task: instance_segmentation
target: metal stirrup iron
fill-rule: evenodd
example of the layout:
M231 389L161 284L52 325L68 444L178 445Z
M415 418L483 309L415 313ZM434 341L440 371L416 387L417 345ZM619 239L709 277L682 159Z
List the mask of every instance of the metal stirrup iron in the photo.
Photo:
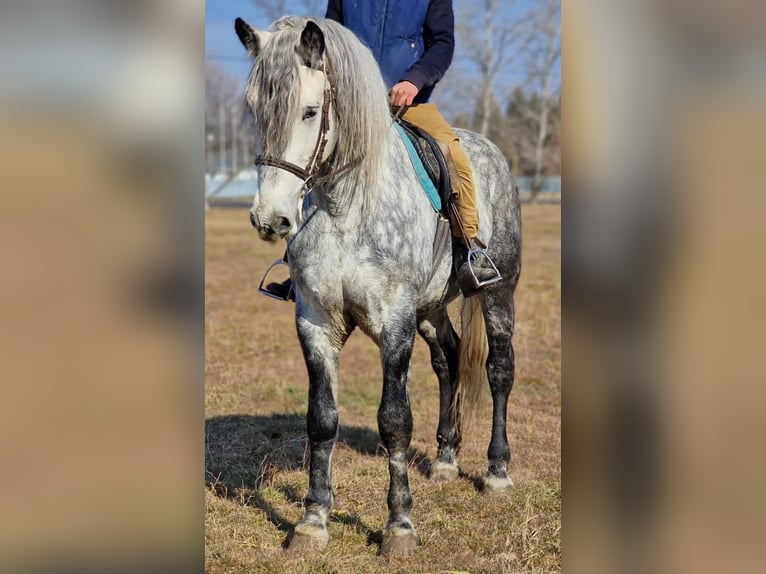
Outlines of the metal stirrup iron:
M285 265L289 267L288 263L284 259L280 258L273 262L264 275L259 285L258 290L261 293L269 297L282 301L288 301L294 292L294 287L291 282L290 288L286 295L278 294L268 290L268 284L264 288L264 284L274 268L280 265Z
M478 289L495 283L503 279L499 271L486 250L486 245L483 246L478 239L474 240L468 237L465 231L462 220L454 203L450 203L450 207L453 215L461 231L462 237L468 250L467 257L467 263L475 288ZM495 274L484 281L480 281L475 272L474 265L482 256L488 262L490 267L483 267L486 269L491 269Z
M481 247L474 247L469 248L467 257L468 265L470 271L475 285L477 289L493 284L501 280L502 278L497 268L485 249ZM484 257L489 264L495 275L481 282L476 276L473 265L474 261L478 257Z

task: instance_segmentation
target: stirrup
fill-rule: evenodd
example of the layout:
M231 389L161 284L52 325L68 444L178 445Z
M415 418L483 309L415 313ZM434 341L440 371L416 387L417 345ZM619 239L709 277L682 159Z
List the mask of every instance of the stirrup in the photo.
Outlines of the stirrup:
M269 275L276 266L283 265L289 265L281 258L274 261L264 275L259 285L258 290L261 293L269 297L282 301L289 301L294 292L294 287L291 282L290 289L286 295L278 294L268 290L268 283L266 287L263 286Z
M497 268L485 249L481 247L473 247L468 250L467 259L468 268L472 277L475 288L478 289L495 283L501 280L502 278ZM473 267L474 261L479 255L483 257L488 261L492 271L494 271L494 276L493 276L481 282L477 277ZM485 269L489 269L487 267L481 266Z

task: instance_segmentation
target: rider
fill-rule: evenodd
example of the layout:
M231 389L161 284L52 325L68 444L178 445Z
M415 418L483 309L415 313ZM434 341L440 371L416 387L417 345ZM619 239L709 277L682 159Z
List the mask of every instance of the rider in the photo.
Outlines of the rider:
M434 104L427 103L435 85L444 75L452 60L454 48L454 20L452 0L389 0L385 3L369 0L328 0L326 18L337 21L354 32L370 49L390 90L389 99L392 106L407 106L403 118L426 132L449 148L458 176L454 200L465 233L470 243L485 247L477 238L479 222L475 191L470 165L457 137ZM479 283L497 277L497 272L483 256L473 262L473 270ZM458 277L468 291L475 287L466 260L458 271ZM459 234L459 228L452 227Z
M448 147L456 169L458 179L453 198L469 244L464 247L470 250L475 244L482 248L487 247L477 239L479 222L475 191L470 165L457 137L435 105L427 102L435 85L444 75L452 60L454 49L454 18L452 0L389 0L384 3L373 0L328 0L326 18L337 21L355 33L370 49L390 90L388 99L393 107L406 106L403 118L423 130ZM485 257L476 257L470 267L464 252L459 254L463 262L456 272L463 291L471 292L478 284L500 276ZM269 290L276 294L289 292L289 280L283 284L269 284ZM453 230L459 235L459 228L453 226ZM471 269L476 278L476 282L471 275Z

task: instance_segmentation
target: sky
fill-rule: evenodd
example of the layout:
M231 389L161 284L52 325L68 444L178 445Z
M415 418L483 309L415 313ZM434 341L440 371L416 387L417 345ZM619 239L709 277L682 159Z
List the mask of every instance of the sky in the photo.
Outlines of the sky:
M249 61L241 44L234 31L234 21L238 16L253 24L256 20L253 0L207 0L205 7L205 46L206 58L215 61L227 70L238 76L243 82L249 72L250 66Z
M235 33L233 24L236 17L241 17L253 26L266 28L270 22L264 20L256 8L258 0L207 0L205 10L205 26L206 58L217 63L226 70L237 76L244 86L250 67L250 63ZM501 79L502 85L498 88L506 93L514 86L522 82L526 72L518 64L510 67ZM513 2L508 2L504 10L510 15L523 14L534 4L534 0L517 0ZM457 56L452 68L470 71L465 63L458 61ZM454 0L455 13L458 13L462 0ZM288 0L287 5L301 6L301 3ZM297 7L292 13L302 14L305 10ZM496 93L501 102L504 98L501 93ZM458 38L458 50L460 49Z

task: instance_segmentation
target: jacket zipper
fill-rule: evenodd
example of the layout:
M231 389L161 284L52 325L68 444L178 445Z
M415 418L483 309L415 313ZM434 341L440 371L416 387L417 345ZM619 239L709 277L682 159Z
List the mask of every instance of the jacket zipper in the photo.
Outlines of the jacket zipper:
M382 19L379 31L378 44L378 62L382 61L383 55L382 51L383 45L383 40L385 36L385 27L387 19L388 13L388 0L384 0L383 7Z

